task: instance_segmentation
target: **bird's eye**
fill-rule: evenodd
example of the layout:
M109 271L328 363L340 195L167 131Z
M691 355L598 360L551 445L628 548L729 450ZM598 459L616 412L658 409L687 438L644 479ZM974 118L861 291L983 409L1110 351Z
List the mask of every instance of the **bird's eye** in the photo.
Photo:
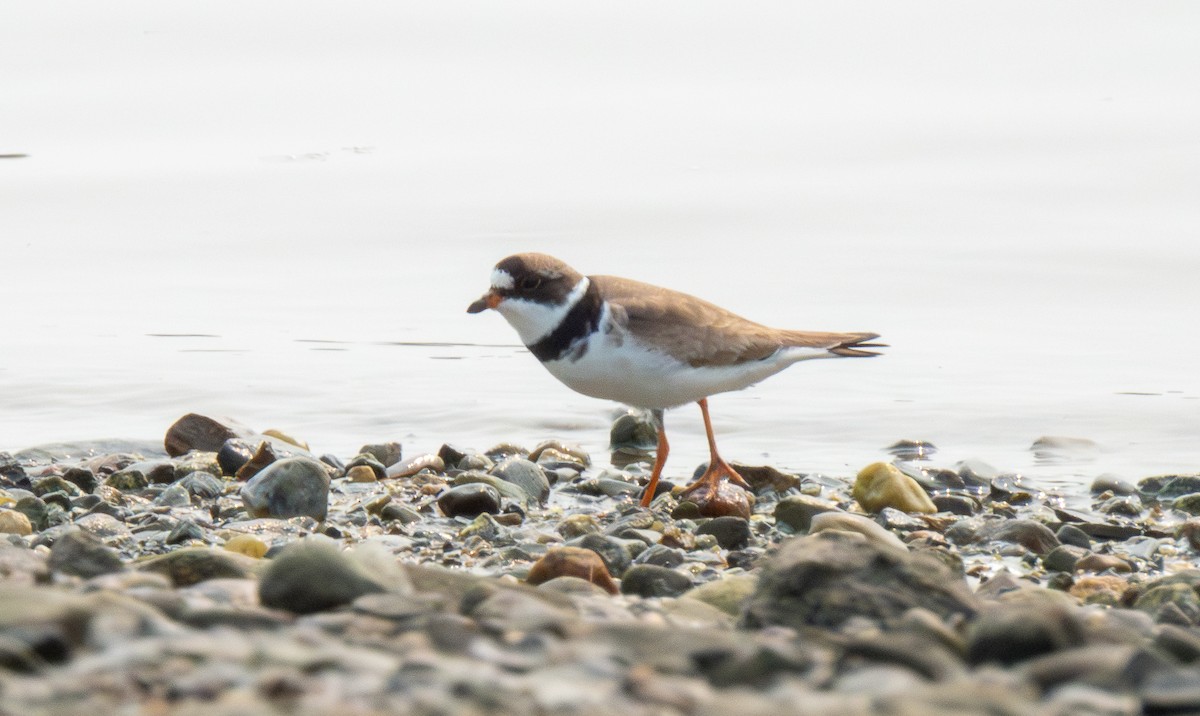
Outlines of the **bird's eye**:
M532 276L523 278L520 284L521 289L525 291L533 291L540 287L542 280L537 277Z

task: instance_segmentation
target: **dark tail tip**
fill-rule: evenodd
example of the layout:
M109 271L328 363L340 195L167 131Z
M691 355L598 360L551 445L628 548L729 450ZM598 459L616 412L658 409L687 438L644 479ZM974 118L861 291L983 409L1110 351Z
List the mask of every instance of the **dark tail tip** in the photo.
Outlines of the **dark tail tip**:
M879 337L878 334L863 334L850 341L844 342L828 350L837 356L852 357L870 357L880 355L880 351L870 350L866 349L885 348L889 347L888 344L867 342Z

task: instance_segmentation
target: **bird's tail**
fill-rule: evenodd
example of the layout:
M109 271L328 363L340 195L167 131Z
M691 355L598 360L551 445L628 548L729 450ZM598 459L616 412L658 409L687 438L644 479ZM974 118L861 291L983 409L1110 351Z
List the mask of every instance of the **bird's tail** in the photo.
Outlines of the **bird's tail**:
M888 344L867 342L880 337L876 333L857 333L849 334L847 339L830 348L829 351L835 355L847 357L868 357L880 355L879 351L867 349L888 348Z
M874 333L838 333L826 332L782 331L783 345L797 347L823 349L833 356L852 357L867 357L879 355L879 352L870 349L887 347L886 344L868 342L880 336Z

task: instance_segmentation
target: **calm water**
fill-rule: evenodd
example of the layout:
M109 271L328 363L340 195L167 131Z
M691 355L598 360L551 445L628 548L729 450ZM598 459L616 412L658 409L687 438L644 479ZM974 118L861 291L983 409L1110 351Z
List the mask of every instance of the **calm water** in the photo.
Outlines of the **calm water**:
M989 8L946 3L655 4L459 3L243 3L67 2L5 8L0 23L0 153L29 155L0 161L0 318L0 448L107 437L157 439L181 413L206 412L303 436L319 451L351 455L362 442L399 438L409 452L561 437L601 452L614 406L572 394L541 369L498 315L465 315L497 259L521 249L553 252L587 273L618 273L699 294L762 322L801 329L876 330L893 346L883 359L802 364L752 389L710 401L726 457L843 474L888 455L883 448L902 437L933 441L938 465L972 457L1073 490L1105 471L1128 477L1200 469L1199 289L1200 257L1200 7L1192 3L1009 3ZM706 456L698 411L687 406L668 415L674 471L685 473ZM1043 434L1092 439L1098 449L1047 462L1028 449Z

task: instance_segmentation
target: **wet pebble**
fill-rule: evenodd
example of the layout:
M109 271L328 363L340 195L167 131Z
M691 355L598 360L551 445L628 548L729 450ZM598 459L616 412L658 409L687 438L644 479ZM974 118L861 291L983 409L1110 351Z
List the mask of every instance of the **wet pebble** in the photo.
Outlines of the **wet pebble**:
M629 568L621 577L621 593L647 597L667 597L680 595L692 588L693 582L689 576L677 570L652 564L639 564Z
M418 455L404 461L394 463L387 468L386 473L387 478L403 478L410 477L424 470L436 473L444 472L446 466L442 458L437 455Z
M1033 603L1016 603L1009 605L996 605L984 610L978 618L972 622L967 635L966 654L969 664L978 665L992 662L1009 665L1048 653L1082 644L1084 640L1083 628L1072 611L1063 606L1044 599Z
M687 556L684 550L662 544L655 544L640 553L635 560L638 564L647 564L665 567L676 567L686 562Z
M220 450L227 440L249 436L252 432L242 427L190 412L183 416L170 426L164 439L164 445L167 453L172 456L180 456L194 450L215 452Z
M318 612L349 604L363 595L387 591L385 587L374 575L352 560L333 543L325 539L312 538L289 545L272 560L259 580L259 596L263 605L302 614Z
M307 457L292 457L274 462L244 485L239 493L248 510L253 516L283 518L298 516L310 516L321 521L325 518L328 508L330 478L327 469L320 463Z
M1089 553L1087 549L1079 546L1062 544L1053 549L1043 557L1043 563L1046 569L1055 571L1070 572L1075 571L1078 561Z
M965 495L953 495L948 494L931 497L931 499L935 507L938 512L947 512L958 515L969 516L977 513L980 509L980 505L979 501L972 497Z
M734 516L724 516L712 519L699 526L696 530L696 535L713 535L721 548L730 550L743 548L749 544L752 534L749 523L746 519Z
M613 575L621 575L632 565L633 555L627 541L610 536L596 533L584 535L569 542L568 545L591 550L600 556L604 562L609 573Z
M377 474L370 466L364 465L356 465L347 469L346 476L347 480L354 483L370 483L379 481Z
M177 484L185 490L190 495L202 500L216 498L224 493L225 483L219 478L207 472L201 471L195 471L181 478Z
M1032 552L1039 555L1047 554L1059 545L1059 540L1049 528L1042 524L1031 520L1015 519L994 523L986 532L986 538L991 540L1009 542L1021 545Z
M715 491L710 491L706 485L698 485L690 490L686 489L679 495L679 502L695 504L697 516L710 517L733 516L749 519L751 512L750 496L748 492L726 481L722 481Z
M775 507L774 514L776 521L787 525L797 532L808 532L813 516L823 512L840 511L836 503L821 498L805 495L789 495L778 502Z
M538 585L556 578L566 576L581 578L598 586L611 594L618 594L618 589L601 557L594 551L578 547L563 546L551 549L531 567L526 580L530 585Z
M1062 524L1055 533L1056 538L1064 545L1072 545L1086 549L1091 549L1091 540L1087 533L1074 525L1066 524Z
M402 446L400 442L394 442L379 443L363 445L359 450L359 455L370 455L381 465L386 469L400 462L402 458Z
M934 513L938 510L922 487L912 478L900 471L896 466L889 463L878 462L867 466L858 473L853 486L852 496L867 512L876 513L888 507L904 512Z
M247 462L254 456L255 448L246 441L240 438L230 438L223 443L217 451L217 459L222 475L235 476Z
M935 558L921 554L910 554L903 548L886 547L865 539L862 534L829 529L809 536L793 538L783 543L763 569L755 593L748 603L742 621L745 627L776 625L804 628L808 624L834 628L856 618L883 621L897 618L909 609L919 607L945 618L973 615L979 606L964 582Z
M346 467L347 471L352 470L357 467L365 467L371 469L377 481L388 477L387 468L373 454L365 453L361 453L346 463Z
M32 523L24 513L10 509L4 509L0 508L0 533L6 534L25 535L30 535L33 531Z
M1171 503L1172 508L1193 515L1200 515L1200 493L1188 493L1180 496L1174 499Z
M1098 495L1105 492L1109 492L1119 496L1135 495L1139 492L1137 486L1117 476L1109 474L1103 474L1094 479L1090 486L1090 492L1094 495Z
M90 578L103 574L120 571L125 567L117 551L107 546L98 538L92 534L78 528L73 528L56 539L51 549L48 564L52 570L85 578Z
M499 492L490 485L473 483L459 485L446 491L439 496L437 503L440 510L446 515L452 517L466 517L473 518L482 513L496 514L500 512L501 506L501 498Z
M543 468L531 461L522 457L512 456L503 460L493 467L490 474L504 481L515 485L525 492L530 498L540 503L547 499L550 493L550 484Z

